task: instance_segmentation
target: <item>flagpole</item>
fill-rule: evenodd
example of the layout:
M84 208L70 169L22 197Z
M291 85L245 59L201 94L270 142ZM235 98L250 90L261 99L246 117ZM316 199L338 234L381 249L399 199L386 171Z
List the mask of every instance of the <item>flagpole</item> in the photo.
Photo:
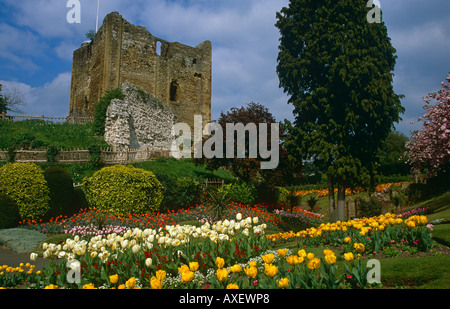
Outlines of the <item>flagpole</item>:
M98 0L97 11L96 27L96 34L98 30L98 25L99 11L99 4L100 0Z

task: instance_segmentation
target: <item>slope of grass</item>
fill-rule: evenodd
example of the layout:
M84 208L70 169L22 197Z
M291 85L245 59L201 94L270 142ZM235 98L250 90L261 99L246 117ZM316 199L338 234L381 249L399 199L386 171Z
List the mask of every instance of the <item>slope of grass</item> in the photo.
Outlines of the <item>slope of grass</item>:
M436 256L420 257L402 258L384 259L380 260L381 268L381 280L384 286L389 287L405 287L429 289L450 289L450 258L449 254L444 256Z
M0 121L0 149L6 149L14 145L17 148L37 148L46 147L52 145L62 148L79 149L86 149L92 145L98 145L104 147L110 146L104 141L103 137L99 136L94 133L92 124L71 124L67 123L57 124L40 120L23 120L25 121L12 122Z

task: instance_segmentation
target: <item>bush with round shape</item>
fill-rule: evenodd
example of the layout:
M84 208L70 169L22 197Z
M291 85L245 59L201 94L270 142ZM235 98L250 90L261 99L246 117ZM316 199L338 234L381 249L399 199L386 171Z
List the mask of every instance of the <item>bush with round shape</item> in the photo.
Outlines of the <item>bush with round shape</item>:
M49 189L46 181L44 177L43 172L40 167L33 163L8 163L0 167L0 191L9 195L18 204L21 220L27 220L40 219L45 217L49 210Z
M10 197L4 193L0 193L0 229L7 229L17 227L20 220L20 216L19 209L16 202Z
M158 211L163 197L163 188L161 184L153 173L149 171L131 166L115 165L116 166L105 167L98 171L91 177L85 178L83 182L83 189L90 206L96 209L110 211L117 214L123 214L144 213Z
M55 217L61 215L70 215L74 212L72 208L74 207L76 197L74 192L73 181L72 177L69 172L62 168L57 166L51 166L44 171L44 177L47 182L50 192L50 200L49 204L50 208L49 212L47 216L50 217Z

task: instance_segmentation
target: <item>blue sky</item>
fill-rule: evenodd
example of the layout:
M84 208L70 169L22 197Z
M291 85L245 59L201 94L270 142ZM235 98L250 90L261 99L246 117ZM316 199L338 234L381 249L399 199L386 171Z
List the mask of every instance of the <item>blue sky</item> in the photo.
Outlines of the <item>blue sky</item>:
M287 0L100 0L99 25L108 12L117 11L131 23L145 27L154 35L169 41L195 46L206 40L211 40L213 47L212 118L217 119L221 112L235 106L241 106L253 101L266 105L278 120L292 119L292 106L287 104L287 97L278 86L279 82L275 71L279 33L274 25L276 21L275 14L289 4ZM39 115L66 116L68 112L69 96L73 51L78 48L85 39L85 33L96 26L97 0L81 0L81 23L68 23L66 17L70 9L66 7L68 0L1 0L0 8L0 82L7 90L16 89L23 94L25 104L20 107L24 114ZM450 71L450 0L380 0L383 16L398 57L395 71L394 88L397 93L406 95L402 102L406 109L402 122L396 125L397 129L408 135L411 130L420 129L421 124L416 122L417 118L424 114L422 97L440 88L440 84Z

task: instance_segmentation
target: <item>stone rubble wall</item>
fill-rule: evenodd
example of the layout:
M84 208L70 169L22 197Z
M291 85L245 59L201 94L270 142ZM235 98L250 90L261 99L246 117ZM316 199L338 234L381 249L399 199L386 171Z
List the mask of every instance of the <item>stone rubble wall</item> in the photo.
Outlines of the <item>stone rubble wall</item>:
M173 141L172 132L172 128L174 124L174 115L167 105L155 97L141 90L136 85L126 82L121 85L122 92L125 96L124 100L114 99L111 101L106 113L105 130L105 141L116 149L140 149L144 148L157 149L170 149Z

